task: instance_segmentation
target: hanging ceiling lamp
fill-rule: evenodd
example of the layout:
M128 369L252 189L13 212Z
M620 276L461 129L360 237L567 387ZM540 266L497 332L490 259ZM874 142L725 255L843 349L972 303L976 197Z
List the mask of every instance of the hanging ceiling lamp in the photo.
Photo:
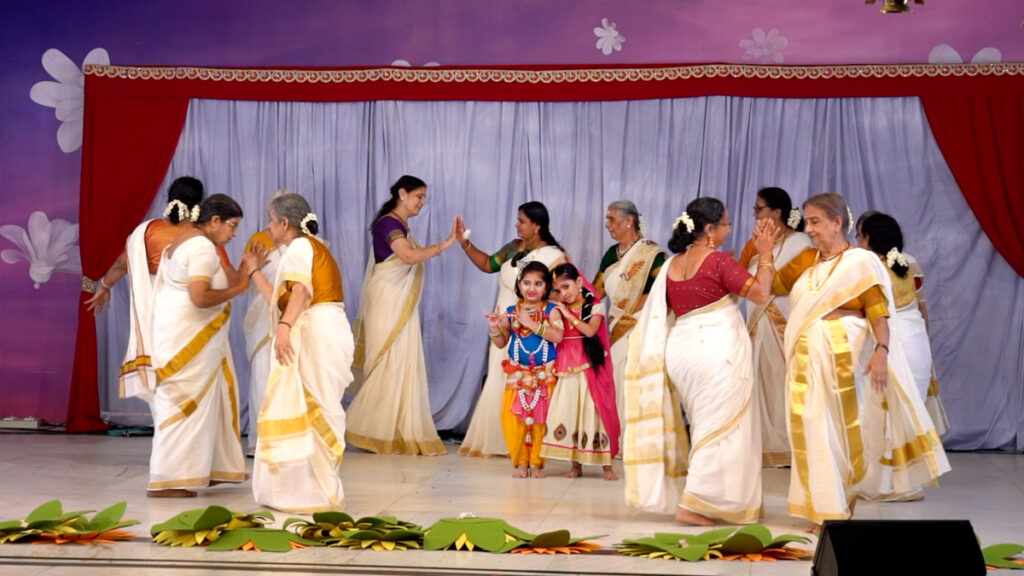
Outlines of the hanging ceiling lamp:
M912 10L909 5L911 0L883 0L883 5L879 12L884 13L910 13ZM924 4L924 0L914 0L914 4ZM877 0L865 0L865 3L870 4L874 4Z

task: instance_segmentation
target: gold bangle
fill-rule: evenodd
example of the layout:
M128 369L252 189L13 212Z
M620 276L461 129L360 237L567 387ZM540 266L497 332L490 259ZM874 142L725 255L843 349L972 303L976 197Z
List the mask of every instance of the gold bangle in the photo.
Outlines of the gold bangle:
M498 333L492 333L488 332L489 338L493 339L497 339L501 337L503 335L503 331L499 331Z
M770 268L774 268L774 264L772 260L769 260L765 261L763 260L758 262L758 269L763 268L767 269Z
M545 331L547 327L546 321L542 321L544 322L539 323L538 327L536 331L536 334L542 338Z

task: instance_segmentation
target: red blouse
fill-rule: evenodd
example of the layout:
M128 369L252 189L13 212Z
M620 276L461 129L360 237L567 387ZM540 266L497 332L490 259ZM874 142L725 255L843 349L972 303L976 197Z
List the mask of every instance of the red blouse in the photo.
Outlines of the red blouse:
M746 269L725 252L713 252L707 256L694 276L687 280L677 281L667 276L666 298L668 303L677 317L715 302L730 293L745 295L754 278Z

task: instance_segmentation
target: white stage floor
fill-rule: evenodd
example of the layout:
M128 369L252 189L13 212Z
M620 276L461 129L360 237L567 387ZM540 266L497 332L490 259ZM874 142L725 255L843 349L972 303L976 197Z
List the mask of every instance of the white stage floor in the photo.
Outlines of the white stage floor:
M479 459L459 456L456 445L449 445L449 455L437 457L382 456L352 451L346 452L343 475L348 511L354 517L385 514L426 526L439 519L465 512L501 518L530 533L566 528L576 535L609 534L597 541L609 549L586 555L499 555L482 552L385 552L314 548L283 553L223 552L162 547L149 542L148 527L187 509L219 504L239 512L257 511L249 485L212 487L189 499L149 499L145 497L150 438L1 433L0 438L0 520L21 518L41 503L59 497L67 510L100 509L123 500L129 502L126 517L141 520L141 525L130 528L138 536L132 541L95 545L0 545L0 574L115 576L141 573L226 575L269 573L430 574L709 574L778 576L811 574L811 562L746 563L721 561L690 563L618 556L609 550L613 543L662 531L697 533L704 529L679 526L669 517L634 511L623 502L623 482L604 482L598 469L588 468L583 479L566 479L558 476L569 468L565 462L548 462L546 479L514 479L508 458ZM925 501L909 503L858 503L857 519L969 519L984 545L1006 542L1024 543L1024 455L996 453L950 453L953 471L941 479L941 486L928 489ZM764 523L775 533L800 532L807 523L784 514L789 469L765 469ZM919 552L928 555L943 554L943 542L936 542L936 548ZM276 513L277 527L292 514ZM900 546L896 543L873 542L873 547ZM615 467L621 477L621 461Z

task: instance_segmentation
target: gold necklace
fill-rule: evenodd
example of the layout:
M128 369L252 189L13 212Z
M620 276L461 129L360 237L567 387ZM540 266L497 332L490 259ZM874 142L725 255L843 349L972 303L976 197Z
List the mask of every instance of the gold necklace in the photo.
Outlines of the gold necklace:
M845 253L845 247L837 256L824 260L820 260L820 250L816 251L815 259L808 274L808 290L812 293L817 293L821 288L829 279ZM835 261L824 279L819 282L817 279L817 271L819 262L825 262L830 261Z
M621 242L617 245L616 250L617 258L621 260L625 253L626 253L639 241L641 237L637 236L634 240L624 247Z

